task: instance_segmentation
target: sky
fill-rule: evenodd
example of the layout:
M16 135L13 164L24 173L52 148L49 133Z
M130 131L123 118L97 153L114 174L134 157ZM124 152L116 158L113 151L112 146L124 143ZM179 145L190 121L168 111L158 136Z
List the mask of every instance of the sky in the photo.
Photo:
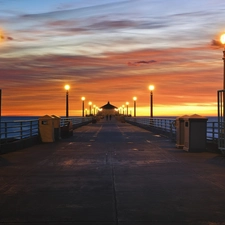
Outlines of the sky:
M89 109L88 101L99 107L105 105L108 101L115 106L120 107L129 101L129 113L133 114L133 97L137 96L137 116L148 116L150 112L150 96L149 85L154 85L153 98L154 116L177 116L197 114L204 116L212 116L217 115L217 91L223 89L223 47L219 42L221 34L225 32L225 0L219 0L86 0L40 0L36 1L24 0L0 0L0 88L2 92L2 115L34 116L53 115L65 116L66 92L63 85L69 84L69 116L81 116L82 105L81 96L85 97L85 108Z

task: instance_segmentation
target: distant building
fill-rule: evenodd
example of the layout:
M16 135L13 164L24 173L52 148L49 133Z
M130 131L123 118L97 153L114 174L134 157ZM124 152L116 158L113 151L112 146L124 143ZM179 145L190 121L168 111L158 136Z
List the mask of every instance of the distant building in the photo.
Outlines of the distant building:
M105 116L108 115L115 115L119 113L118 110L119 109L115 106L110 104L109 100L108 103L104 105L101 107L100 106L100 110L98 114Z

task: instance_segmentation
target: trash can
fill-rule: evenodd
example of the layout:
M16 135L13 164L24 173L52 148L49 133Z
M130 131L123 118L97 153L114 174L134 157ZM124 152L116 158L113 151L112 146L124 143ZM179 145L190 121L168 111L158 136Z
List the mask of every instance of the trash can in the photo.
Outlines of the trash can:
M176 120L175 124L176 128L176 147L180 149L183 149L184 145L184 119L188 117L188 115L183 115L185 116L177 117Z
M200 116L200 115L195 114L184 118L184 145L183 149L186 151L195 152L199 152L204 151L206 150L207 136L207 120L209 120L205 117Z
M64 124L61 128L61 136L62 138L66 138L72 136L73 136L73 126L72 121L68 119L69 120L65 120L64 123Z
M51 116L47 115L44 116L39 118L39 130L42 142L53 142L55 141L54 132L54 120Z
M60 117L55 115L50 116L53 118L54 128L54 134L55 140L59 140L60 138Z

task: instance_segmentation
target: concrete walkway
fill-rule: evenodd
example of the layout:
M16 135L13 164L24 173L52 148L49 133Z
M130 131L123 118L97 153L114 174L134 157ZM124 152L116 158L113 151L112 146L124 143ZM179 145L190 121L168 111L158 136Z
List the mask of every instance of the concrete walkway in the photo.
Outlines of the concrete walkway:
M165 138L129 124L117 122L114 118L110 121L103 121L76 129L72 137L53 143L39 145L16 152L0 155L0 224L25 224L38 225L43 224L60 225L64 224L87 225L184 225L188 224L205 225L225 225L225 157L215 153L188 153L175 148L175 144Z

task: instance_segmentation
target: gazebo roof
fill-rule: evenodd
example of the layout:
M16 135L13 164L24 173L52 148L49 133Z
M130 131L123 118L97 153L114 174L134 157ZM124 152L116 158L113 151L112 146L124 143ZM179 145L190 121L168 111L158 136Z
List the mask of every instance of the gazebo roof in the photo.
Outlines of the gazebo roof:
M113 105L112 106L108 100L108 103L104 105L101 107L99 108L106 109L117 109L117 107Z

